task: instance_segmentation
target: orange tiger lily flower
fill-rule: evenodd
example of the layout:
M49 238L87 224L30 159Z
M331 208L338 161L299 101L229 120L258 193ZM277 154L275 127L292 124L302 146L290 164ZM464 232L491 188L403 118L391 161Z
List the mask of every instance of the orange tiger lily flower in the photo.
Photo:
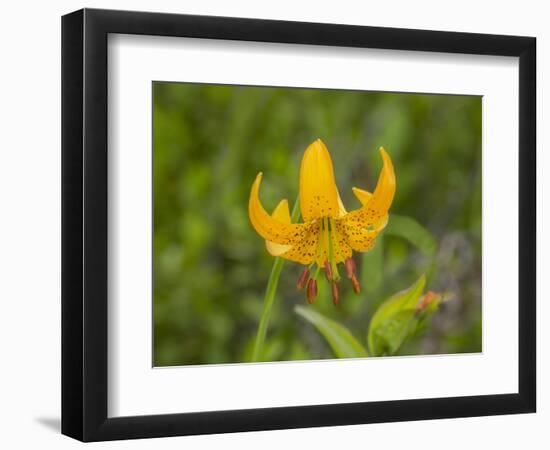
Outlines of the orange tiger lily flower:
M361 203L361 207L353 211L347 212L340 197L336 184L331 157L324 143L319 138L306 149L301 163L299 193L300 206L303 223L292 223L287 200L282 199L271 215L266 212L259 199L259 191L262 178L261 171L257 176L252 186L249 202L249 216L254 229L266 242L266 248L271 255L279 257L308 266L301 275L297 285L299 289L306 287L308 301L313 302L317 294L317 285L316 280L320 270L324 269L327 277L332 284L333 300L335 304L339 301L337 284L340 280L337 264L344 263L347 275L351 280L355 292L359 293L360 288L355 271L355 264L352 258L353 251L366 252L373 247L376 237L384 228L388 221L388 213L395 194L396 182L391 156L381 147L380 152L383 162L377 185L373 193L353 187L353 192ZM316 263L317 269L314 276L310 278L310 270Z

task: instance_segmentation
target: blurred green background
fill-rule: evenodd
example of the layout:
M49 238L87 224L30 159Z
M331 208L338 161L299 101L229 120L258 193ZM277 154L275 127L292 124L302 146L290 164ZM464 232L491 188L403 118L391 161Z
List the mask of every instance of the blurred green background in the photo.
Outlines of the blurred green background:
M258 171L265 172L260 195L265 208L270 212L283 197L292 205L297 195L300 160L305 149L315 138L322 138L332 155L339 191L348 210L361 206L351 192L352 185L373 191L382 164L377 149L383 145L394 161L398 190L390 213L413 217L434 235L438 249L431 259L404 239L383 232L373 252L355 256L364 290L356 296L346 281L341 284L341 306L333 307L328 286L319 286L320 296L313 308L348 327L364 344L369 322L377 306L390 295L409 286L424 272L429 271L428 290L452 291L456 296L440 308L423 336L407 344L399 354L431 354L481 351L481 97L284 88L224 86L155 82L153 86L154 118L154 366L241 362L249 360L261 311L264 292L273 261L260 238L249 224L247 205L251 185ZM303 266L288 262L284 266L266 340L263 360L290 360L334 358L330 348L316 330L295 313L293 306L305 303L304 293L296 290L295 283Z

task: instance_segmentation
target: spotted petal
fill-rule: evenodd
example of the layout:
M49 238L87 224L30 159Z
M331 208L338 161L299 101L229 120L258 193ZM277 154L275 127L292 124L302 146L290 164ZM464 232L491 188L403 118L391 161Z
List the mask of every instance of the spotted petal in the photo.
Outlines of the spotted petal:
M295 224L285 223L269 215L261 204L259 197L259 190L263 173L259 173L256 178L252 186L249 201L249 217L252 224L258 234L266 240L276 244L287 245L292 245L301 241L308 232L308 226L304 224Z
M319 228L320 226L319 222L314 222L307 225L307 231L302 236L301 240L295 244L286 252L279 255L282 258L302 264L307 265L311 264L313 262L320 262L320 247L319 240L321 236Z
M305 222L326 217L338 217L340 210L338 200L338 196L332 161L329 153L324 143L319 138L306 149L301 163L300 174L300 204L302 216Z
M354 193L364 205L362 207L347 214L343 219L365 228L378 228L387 221L387 214L393 200L395 194L396 184L395 175L391 159L385 150L381 146L380 151L383 161L383 165L375 191L369 197L369 193L355 188Z
M274 219L286 224L291 224L291 218L289 210L288 202L285 198L279 202L279 203L273 212L271 216ZM266 248L269 253L274 256L278 256L286 252L293 247L290 245L285 245L279 244L266 240Z
M361 226L361 224L347 220L342 220L341 228L347 239L347 243L354 251L363 252L370 250L374 246L375 240L379 233L383 230L387 223L388 219L387 213L378 223L376 227L365 228Z

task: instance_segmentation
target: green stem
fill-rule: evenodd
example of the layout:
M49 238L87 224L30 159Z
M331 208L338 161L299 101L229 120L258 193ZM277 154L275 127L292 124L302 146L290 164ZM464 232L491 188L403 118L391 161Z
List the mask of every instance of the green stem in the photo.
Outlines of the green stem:
M264 298L262 314L261 315L256 336L252 358L253 363L259 361L262 352L272 308L277 290L278 282L285 260L279 257L275 257L271 272L269 278ZM298 220L299 214L299 198L297 198L294 204L291 216L291 222L294 223Z

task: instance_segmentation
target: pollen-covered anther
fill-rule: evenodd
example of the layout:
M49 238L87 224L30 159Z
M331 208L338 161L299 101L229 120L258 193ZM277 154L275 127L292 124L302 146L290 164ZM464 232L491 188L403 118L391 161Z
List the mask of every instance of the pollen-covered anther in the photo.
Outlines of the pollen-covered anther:
M360 283L354 273L353 276L352 275L351 280L354 292L357 294L359 294L361 290Z
M332 290L332 295L333 303L334 305L338 305L340 301L338 285L336 282L332 282L331 284Z
M345 261L345 266L347 274L348 279L352 279L356 272L356 265L354 260L350 257L348 257Z
M297 288L298 290L302 290L306 285L307 284L309 279L310 273L309 269L306 267L301 273L298 279L297 284Z
M306 296L308 303L312 304L315 302L317 295L317 282L314 278L310 278L307 284L306 295Z

